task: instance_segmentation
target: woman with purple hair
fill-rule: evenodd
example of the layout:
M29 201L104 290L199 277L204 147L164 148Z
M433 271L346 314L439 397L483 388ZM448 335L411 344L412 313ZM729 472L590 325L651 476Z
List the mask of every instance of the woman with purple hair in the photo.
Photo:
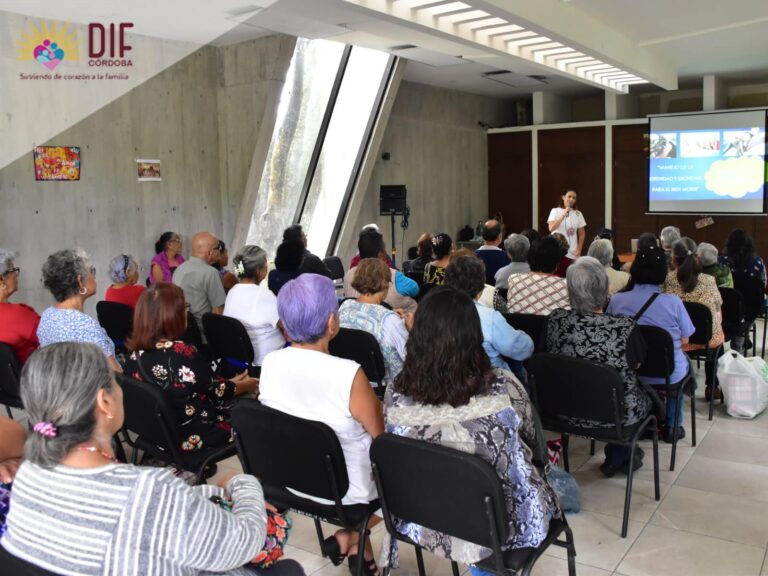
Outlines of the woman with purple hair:
M300 418L323 422L332 428L339 439L345 458L349 480L349 489L342 499L343 504L365 504L377 498L369 455L370 443L384 428L382 407L359 364L353 361L330 356L329 344L339 331L338 303L332 280L312 273L299 276L282 287L277 297L278 313L291 346L268 354L263 361L260 382L260 401L265 405ZM355 531L340 530L324 542L324 552L337 566L349 554L351 567L357 562L358 537ZM365 543L364 573L370 575L377 573L370 542Z

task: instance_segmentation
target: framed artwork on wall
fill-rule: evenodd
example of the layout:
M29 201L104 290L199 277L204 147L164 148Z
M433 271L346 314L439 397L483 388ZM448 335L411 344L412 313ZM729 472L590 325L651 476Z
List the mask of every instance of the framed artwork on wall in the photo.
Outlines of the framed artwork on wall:
M35 177L36 181L75 181L80 180L81 148L77 146L36 146L33 150Z

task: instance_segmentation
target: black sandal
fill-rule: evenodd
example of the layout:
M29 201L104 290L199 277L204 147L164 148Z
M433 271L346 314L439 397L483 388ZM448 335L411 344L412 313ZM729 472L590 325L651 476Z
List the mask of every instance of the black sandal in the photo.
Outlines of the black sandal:
M342 553L337 538L333 535L323 541L322 548L323 554L330 559L334 566L340 565L348 555Z
M365 576L378 576L379 573L378 568L374 559L366 560L364 558L364 563L362 573ZM352 576L357 576L357 570L358 554L350 555L348 561L349 570Z

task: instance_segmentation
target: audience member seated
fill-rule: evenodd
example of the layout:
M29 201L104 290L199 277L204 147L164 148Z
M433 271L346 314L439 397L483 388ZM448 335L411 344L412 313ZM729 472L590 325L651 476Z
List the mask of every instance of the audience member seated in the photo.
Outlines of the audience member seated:
M595 235L595 240L600 239L606 239L610 241L613 249L613 256L611 266L614 270L621 270L621 262L618 257L614 245L614 235L612 230L604 227L600 228L596 236ZM610 274L609 277L610 280Z
M395 311L389 310L381 305L387 295L391 281L391 272L384 262L377 258L367 258L360 261L356 269L357 271L352 281L352 286L359 294L356 300L346 299L339 308L339 320L342 327L363 330L372 334L378 342L384 359L385 371L384 382L377 383L381 386L389 386L400 371L405 357L405 348L409 330L413 320L413 313L406 313L401 310Z
M56 304L43 311L37 330L37 337L41 346L45 346L58 342L69 341L90 342L99 346L106 357L111 368L116 371L123 372L115 357L115 349L114 344L97 320L83 312L85 300L94 295L97 289L95 276L96 270L91 264L89 255L81 249L67 249L54 253L48 257L42 269L43 283L56 300Z
M150 272L148 280L150 285L156 282L172 282L174 270L186 261L181 254L182 246L182 241L178 234L169 231L162 234L155 244L155 250L156 254L152 259Z
M307 248L307 238L300 224L294 224L283 231L283 242L301 242L304 248L302 261L299 269L299 273L311 273L320 274L332 279L332 274L323 261L317 256L311 253Z
M530 247L530 242L524 235L512 233L504 242L504 246L511 261L511 263L499 269L494 276L495 280L493 284L496 288L506 290L508 286L508 278L513 274L530 272L530 267L527 260Z
M623 289L629 281L630 277L627 272L614 269L612 265L613 261L614 251L613 245L609 239L595 239L590 246L588 250L588 255L598 260L606 268L606 272L609 280L609 290L611 295Z
M526 237L529 241L529 244L531 244L536 240L540 239L542 237L539 231L535 229L531 228L524 228L520 233L521 235Z
M139 297L144 289L142 285L137 285L137 281L139 276L139 269L138 265L130 255L123 254L112 259L109 266L109 276L112 281L112 285L108 287L105 296L105 301L118 303L127 305L134 308Z
M471 298L477 310L483 335L483 347L494 368L512 369L521 380L525 382L525 374L521 362L527 359L534 353L534 343L526 333L512 328L498 311L479 304L478 300L483 293L485 276L484 263L476 255L454 257L446 270L445 285L465 294ZM505 357L515 361L515 365L511 367L506 363Z
M675 367L669 381L676 383L686 376L690 368L688 359L682 349L683 345L688 343L688 338L696 331L680 297L673 294L663 294L660 289L668 274L666 255L659 247L652 245L638 251L630 271L630 281L624 290L613 296L606 310L608 314L631 317L639 324L659 327L667 331L672 338L675 349ZM683 403L677 406L675 401L667 399L667 418L666 425L662 425L662 438L671 444L675 410L679 408L679 421L681 425L683 421ZM664 384L664 378L641 377L643 382L654 385ZM685 436L682 426L678 435L679 440ZM638 319L637 315L647 303L648 305Z
M642 233L637 239L637 243L636 250L635 254L639 254L643 249L651 247L659 247L659 243L657 239L654 234L650 233ZM621 270L629 273L633 262L627 262L621 266Z
M560 517L556 496L546 480L532 464L531 451L541 439L537 438L531 403L522 385L507 372L492 366L483 348L483 335L477 310L468 296L458 291L445 287L435 289L419 306L408 343L405 367L385 396L385 416L387 432L444 446L477 455L493 466L503 485L510 524L505 549L536 547L546 538L551 517ZM396 521L396 529L436 555L472 565L488 555L489 550L419 526Z
M245 245L234 258L234 271L240 282L230 290L227 296L223 314L237 319L243 324L250 338L254 352L254 363L260 367L267 354L284 346L285 340L280 329L276 297L270 290L260 285L267 275L268 268L266 252L258 246Z
M660 244L666 255L669 269L673 270L672 257L672 247L681 237L679 228L674 226L665 226L659 234Z
M445 268L448 266L452 250L452 239L447 233L438 233L431 238L432 250L435 259L424 267L423 285L442 285L444 281Z
M229 262L228 250L225 243L221 240L219 240L218 245L219 258L212 265L218 272L223 286L227 294L235 284L236 285L238 280L236 276L226 268Z
M414 299L419 294L419 287L417 283L397 270L390 267L391 280L385 302L394 310L401 309L407 312L414 312L417 305ZM361 259L376 258L386 262L386 254L384 241L382 235L374 232L368 232L360 235L358 242L358 248ZM359 292L353 287L353 281L357 271L357 267L353 267L344 275L343 292L345 297L358 298Z
M410 278L415 281L421 286L424 280L424 271L426 267L433 259L433 251L431 237L429 233L423 233L419 238L417 244L417 253L416 257L410 260L403 262L403 272Z
M329 355L329 343L339 331L338 304L332 280L313 274L303 274L285 285L278 296L278 311L285 330L292 343L291 347L270 353L263 362L260 384L260 401L265 405L300 418L323 422L335 431L344 454L349 481L349 489L342 499L343 504L362 504L378 498L368 453L373 439L383 432L382 407L360 366L353 361ZM358 534L354 531L340 530L326 541L324 548L335 564L339 564L345 555L350 557L350 566L357 561ZM368 575L376 572L370 540L366 539L365 560Z
M285 241L278 246L274 262L275 268L271 270L268 275L268 288L277 296L281 288L289 281L296 278L301 274L300 270L303 260L305 249L302 242L293 240L295 241Z
M494 286L484 283L482 291L479 297L476 301L479 305L496 310L496 290ZM467 248L460 248L451 252L449 259L449 264L458 258L473 257L477 258L477 253ZM506 311L506 301L503 301L503 308L498 311Z
M761 281L764 286L768 288L768 279L763 259L756 254L753 240L749 234L741 229L734 229L729 235L726 244L725 253L721 259L721 263L727 265L731 270L733 275L740 275Z
M558 308L568 308L569 304L565 278L558 277L554 273L561 258L561 248L556 239L551 236L547 236L533 242L529 251L528 261L532 272L511 275L508 282L507 313L523 313L545 315Z
M134 315L133 333L126 343L131 353L125 364L125 373L138 380L153 383L163 390L174 413L182 440L181 451L192 451L231 442L231 428L228 422L230 402L237 395L256 392L258 381L244 372L227 381L214 375L208 362L195 347L180 340L186 328L185 300L182 290L174 284L158 283L146 290L139 299Z
M110 441L124 423L123 395L98 348L86 343L58 343L42 350L31 357L22 376L21 394L33 428L26 444L26 458L15 477L3 546L9 554L57 574L120 574L124 576L201 575L213 572L242 576L254 573L243 567L261 551L266 537L266 513L261 485L256 478L239 473L222 482L222 486L189 486L167 469L136 466L118 463ZM235 503L231 511L224 509L210 497L229 498ZM293 570L290 574L302 574L301 568L290 560Z
M381 234L381 231L378 225L374 223L370 223L362 227L360 232L359 237L365 234L370 233L377 234ZM362 258L359 252L359 250L353 257L350 262L350 269L358 265L358 264ZM386 255L385 261L389 268L394 268L394 266L389 255Z
M503 226L496 220L491 219L484 223L482 233L484 244L476 250L477 256L481 258L485 265L485 274L486 278L485 283L494 286L496 281L495 276L498 270L510 264L510 258L505 251L498 247L503 239Z
M631 426L645 419L651 410L651 399L639 382L635 370L645 357L645 343L634 319L602 314L609 295L609 283L604 265L592 257L586 256L576 260L567 273L567 284L571 310L554 310L547 321L546 352L588 360L615 368L624 380L624 412L621 423L626 426ZM606 461L600 466L603 474L611 478L618 470L627 469L631 453L630 448L610 443L605 446ZM589 422L581 424L597 428L616 426L613 422ZM643 451L639 449L635 459L635 469L642 466Z
M718 262L718 251L716 247L709 243L703 242L698 245L696 253L701 263L702 269L702 273L713 276L718 287L733 288L733 279L731 271L729 267Z
M24 304L16 304L9 302L9 298L18 290L18 284L19 268L15 266L15 253L11 251L0 248L0 341L10 346L14 352L20 364L24 363L32 352L39 347L37 331L40 318L34 309Z
M19 423L7 417L0 417L0 539L5 531L6 518L9 507L11 485L22 460L26 435L24 427Z
M706 305L712 314L712 338L708 344L711 349L723 344L724 336L721 323L722 319L721 311L722 299L713 276L701 273L701 264L696 254L697 248L696 243L688 237L683 237L674 244L672 249L674 270L668 273L664 285L664 292L678 296L685 302L694 302ZM683 350L702 349L703 345L688 344L683 346Z
M180 265L173 274L173 283L181 288L184 292L184 297L205 341L202 316L206 313L222 314L226 295L219 273L213 266L219 259L219 242L215 235L208 232L201 232L193 236L191 254L189 260Z
M570 244L565 236L557 232L551 233L551 236L556 239L560 247L561 253L561 257L556 270L555 273L558 277L565 278L568 268L575 260L568 257L568 252Z

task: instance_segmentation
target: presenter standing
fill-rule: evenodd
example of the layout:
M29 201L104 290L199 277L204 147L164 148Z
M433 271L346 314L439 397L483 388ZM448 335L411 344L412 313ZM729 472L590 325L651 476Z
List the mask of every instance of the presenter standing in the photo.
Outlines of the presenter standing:
M571 259L576 259L581 255L585 239L586 231L586 222L581 212L576 209L577 195L575 191L571 190L567 190L561 197L561 206L552 209L547 221L548 227L550 233L559 232L567 239L569 246L567 257Z

